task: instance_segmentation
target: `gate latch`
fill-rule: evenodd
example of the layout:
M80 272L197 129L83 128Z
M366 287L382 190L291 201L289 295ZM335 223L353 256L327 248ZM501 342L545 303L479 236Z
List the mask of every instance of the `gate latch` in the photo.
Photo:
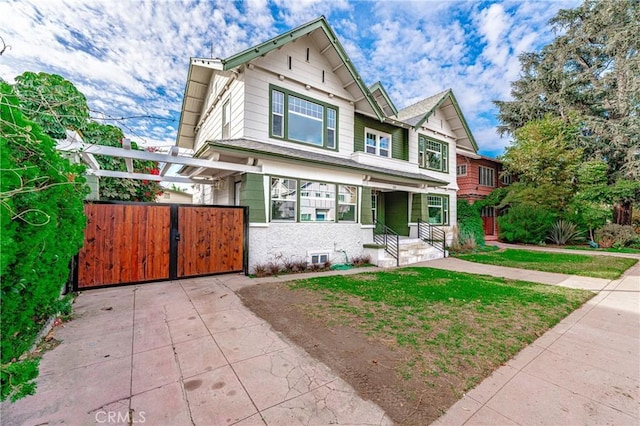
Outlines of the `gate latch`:
M180 233L176 233L175 238L176 241L180 241Z

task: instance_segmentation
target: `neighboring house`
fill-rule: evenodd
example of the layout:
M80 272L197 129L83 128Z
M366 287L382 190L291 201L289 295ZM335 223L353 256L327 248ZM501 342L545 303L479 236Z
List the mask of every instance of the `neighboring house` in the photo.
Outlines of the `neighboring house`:
M502 164L499 160L471 153L458 152L456 159L456 169L458 188L458 198L467 200L471 203L485 198L496 188L510 185L512 176L504 172ZM497 240L498 232L496 218L499 213L495 207L486 206L481 209L481 215L483 222L485 237L488 240Z
M189 193L172 189L166 188L162 188L163 193L156 198L156 202L160 203L187 204L193 204L193 195Z
M179 173L184 176L214 178L215 184L202 202L209 204L249 206L249 263L251 267L279 258L329 259L335 263L364 252L363 245L373 243L377 220L402 236L417 242L419 221L448 231L456 222L456 194L455 155L457 151L476 153L477 147L451 90L446 90L398 111L381 84L365 85L325 18L322 17L225 59L191 59L177 138L177 146L194 150L194 157L211 161L216 168L183 167ZM400 264L438 257L423 250L400 260Z

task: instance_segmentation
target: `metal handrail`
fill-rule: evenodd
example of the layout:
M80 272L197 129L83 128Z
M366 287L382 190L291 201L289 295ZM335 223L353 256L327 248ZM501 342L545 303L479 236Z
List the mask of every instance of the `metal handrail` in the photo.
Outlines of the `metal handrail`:
M446 235L444 231L434 226L427 222L418 219L418 238L434 247L443 253L446 258Z
M386 250L390 255L396 259L397 266L399 266L399 235L394 231L382 223L375 219L374 240L376 244L384 245Z

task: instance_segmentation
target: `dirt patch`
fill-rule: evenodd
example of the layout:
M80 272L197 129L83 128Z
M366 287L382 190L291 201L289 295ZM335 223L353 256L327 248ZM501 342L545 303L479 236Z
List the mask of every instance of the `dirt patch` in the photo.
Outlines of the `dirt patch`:
M352 323L345 324L344 318L327 317L327 310L308 309L308 307L326 304L326 295L321 292L302 289L291 290L287 283L273 283L251 286L240 290L239 294L246 306L314 357L327 365L354 388L365 399L371 400L377 404L398 424L415 425L430 424L462 396L457 390L464 386L463 380L452 375L432 376L426 377L415 372L429 369L428 358L417 358L412 348L399 346L394 340L373 339Z

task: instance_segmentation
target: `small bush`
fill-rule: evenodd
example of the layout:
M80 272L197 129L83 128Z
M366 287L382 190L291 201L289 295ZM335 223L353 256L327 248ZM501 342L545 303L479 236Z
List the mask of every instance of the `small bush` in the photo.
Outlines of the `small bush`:
M474 239L475 247L484 245L485 243L483 222L480 213L480 204L471 204L466 200L458 199L457 204L457 221L460 232L466 236Z
M357 267L360 267L371 264L371 256L369 255L359 255L361 256L356 256L352 257L352 264Z
M561 219L553 224L548 237L548 240L555 244L560 245L564 245L580 241L584 239L582 231L578 230L575 224Z
M254 267L254 275L258 278L269 276L269 270L266 264L256 264Z
M283 269L281 265L279 263L275 262L270 262L267 264L267 268L268 270L270 275L276 275L280 273Z
M499 231L499 238L503 241L511 243L522 243L537 244L545 241L548 234L555 220L554 214L540 207L519 205L510 208L508 212L503 216L498 217Z
M633 226L626 225L626 226L615 224L608 224L596 231L596 242L598 242L599 246L603 248L617 247L617 248L633 246L640 243L640 235L635 230Z

